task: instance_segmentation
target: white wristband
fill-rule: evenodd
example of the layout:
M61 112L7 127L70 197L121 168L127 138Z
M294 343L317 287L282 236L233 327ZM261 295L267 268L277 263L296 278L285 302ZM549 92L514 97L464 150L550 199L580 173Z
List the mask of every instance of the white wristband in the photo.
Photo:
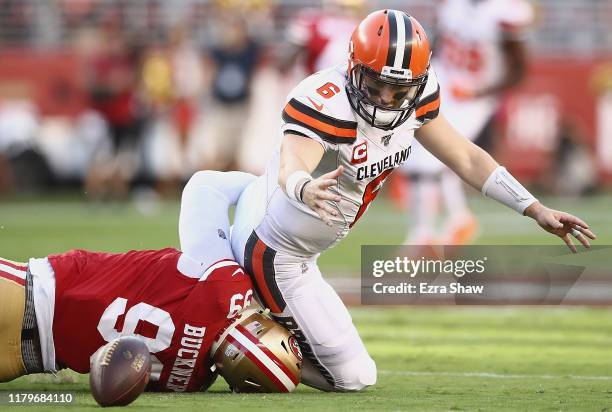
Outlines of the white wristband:
M498 166L486 180L482 188L482 194L499 202L517 211L518 213L523 214L525 209L538 200L525 188L502 166Z
M305 179L312 180L312 176L307 172L303 170L299 170L292 173L288 178L286 182L286 186L285 187L287 196L294 201L301 202L298 198L296 194L296 187L299 183Z

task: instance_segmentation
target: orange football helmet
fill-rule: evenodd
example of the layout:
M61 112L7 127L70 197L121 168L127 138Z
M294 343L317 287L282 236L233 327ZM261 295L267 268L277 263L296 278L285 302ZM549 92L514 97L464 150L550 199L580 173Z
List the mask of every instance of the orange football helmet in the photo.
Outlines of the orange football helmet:
M349 48L348 81L347 90L352 108L372 126L385 130L396 128L408 119L424 90L428 75L431 55L430 45L424 29L415 18L402 11L387 9L371 13L358 25L352 35Z

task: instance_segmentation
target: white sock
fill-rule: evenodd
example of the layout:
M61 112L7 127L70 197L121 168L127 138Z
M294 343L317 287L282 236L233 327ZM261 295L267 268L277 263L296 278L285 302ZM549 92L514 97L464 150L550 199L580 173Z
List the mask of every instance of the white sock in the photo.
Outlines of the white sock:
M436 233L435 226L438 213L439 184L433 178L429 178L413 180L411 184L411 205L409 213L413 214L415 222L405 242L409 244L415 241L430 240L434 238Z
M471 215L467 202L465 191L462 185L460 178L450 170L447 170L442 173L440 186L445 207L450 222L453 222L461 218Z

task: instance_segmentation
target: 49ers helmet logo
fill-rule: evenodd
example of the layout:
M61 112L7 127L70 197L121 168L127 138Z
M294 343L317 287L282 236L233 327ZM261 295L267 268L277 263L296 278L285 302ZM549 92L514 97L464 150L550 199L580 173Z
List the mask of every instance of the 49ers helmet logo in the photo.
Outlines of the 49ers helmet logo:
M302 359L302 354L298 343L296 338L294 336L290 336L288 339L289 346L293 354L301 361Z
M367 161L367 144L368 143L364 142L363 143L356 145L353 149L353 151L351 161L352 164L359 164L364 162Z

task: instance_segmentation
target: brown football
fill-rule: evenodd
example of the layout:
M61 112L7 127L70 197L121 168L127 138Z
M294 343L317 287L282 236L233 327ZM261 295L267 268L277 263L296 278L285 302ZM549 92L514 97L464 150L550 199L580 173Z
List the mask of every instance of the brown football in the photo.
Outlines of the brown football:
M124 406L134 401L144 390L149 380L151 367L151 358L147 346L140 340L134 337L125 336L111 341L95 353L92 360L90 374L90 385L93 396L100 406Z

